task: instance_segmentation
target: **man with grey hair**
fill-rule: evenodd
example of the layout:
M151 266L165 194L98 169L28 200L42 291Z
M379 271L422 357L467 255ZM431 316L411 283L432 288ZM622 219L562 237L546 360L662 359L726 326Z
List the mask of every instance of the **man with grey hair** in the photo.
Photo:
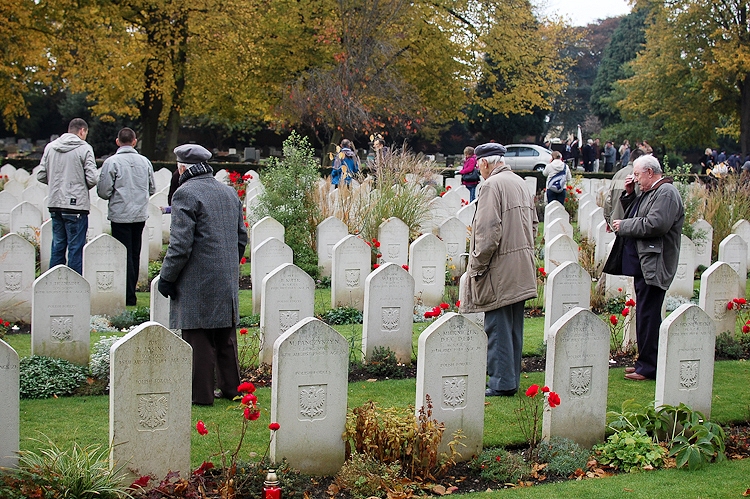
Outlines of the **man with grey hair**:
M88 228L88 217L90 206L89 190L97 184L98 177L93 149L86 141L89 130L88 124L82 118L75 118L69 123L68 132L46 146L40 162L40 168L37 174L37 180L50 186L47 201L52 223L52 239L50 267L66 263L66 251L68 267L82 274L82 254Z
M661 310L666 292L675 276L679 258L682 228L684 220L684 209L682 199L671 178L664 176L660 163L653 155L648 154L634 160L633 173L625 179L624 190L620 199L626 218L613 220L611 225L618 238L623 238L619 261L609 261L617 258L614 251L604 268L605 272L633 276L636 294L636 332L638 348L638 358L634 367L626 368L625 378L637 381L656 378ZM636 183L640 189L640 194L635 194Z
M476 147L477 167L485 181L479 191L476 210L472 225L471 245L467 271L469 279L460 291L460 312L485 312L484 328L488 338L487 355L487 370L489 378L485 396L512 396L519 390L523 339L524 301L537 296L534 244L537 233L538 219L533 197L529 192L523 179L511 171L504 161L505 147L496 143L487 143Z
M183 337L193 348L192 400L194 404L212 405L215 397L214 389L217 385L223 397L231 399L237 395L240 378L236 334L236 325L239 320L238 304L239 265L247 243L247 234L243 218L242 204L234 189L215 180L212 168L206 162L212 154L200 145L186 144L174 149L177 160L180 186L174 193L172 200L172 218L169 244L160 273L158 288L160 293L170 298L170 328L181 328Z

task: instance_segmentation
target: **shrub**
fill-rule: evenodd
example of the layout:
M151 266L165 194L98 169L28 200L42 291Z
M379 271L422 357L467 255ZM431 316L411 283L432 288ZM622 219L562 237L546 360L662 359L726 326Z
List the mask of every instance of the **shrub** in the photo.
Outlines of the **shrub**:
M735 335L727 331L720 334L716 339L715 346L715 354L717 358L722 358L734 360L741 359L745 355L745 351Z
M260 314L252 314L248 316L241 316L237 326L241 328L248 328L259 327L260 323Z
M108 382L110 370L110 349L113 344L117 342L120 338L119 336L110 336L106 337L101 337L94 346L94 350L91 356L89 364L89 368L91 376L97 379Z
M354 498L361 499L372 497L385 497L394 491L403 492L401 465L397 462L389 464L382 463L370 456L353 453L335 477L335 483L341 489L346 489ZM410 489L417 489L413 485Z
M347 307L339 307L331 309L324 313L321 319L325 322L330 325L361 324L363 320L363 313L355 308L346 306Z
M319 210L313 198L315 183L319 180L318 162L314 156L314 151L306 137L302 137L293 131L283 144L283 159L271 158L263 176L264 191L258 197L259 204L256 211L258 219L268 216L272 216L285 227L285 243L293 249L294 263L316 279L319 273L315 247L316 227L320 221Z
M439 455L437 451L445 429L444 424L432 419L432 405L428 395L426 407L421 407L415 421L413 407L402 407L380 408L372 401L351 410L347 415L344 437L348 454L355 452L384 464L400 463L405 476L414 480L425 480L443 473L455 462L456 448L462 436L458 432L449 444L451 455Z
M652 440L644 431L621 431L610 436L605 443L595 446L598 461L602 464L609 465L617 469L629 472L657 468L662 465L666 450Z
M520 454L513 454L501 448L485 450L477 457L472 460L471 465L472 468L479 471L482 478L500 483L515 483L531 473L531 466L526 462Z
M398 379L405 377L403 366L398 363L396 355L389 347L376 347L373 351L371 356L363 366L365 371L370 377L383 379L385 378Z
M142 323L150 320L150 311L149 307L138 307L133 310L126 310L122 313L109 319L112 325L119 330L126 330L134 326L140 325Z
M41 399L56 396L71 395L87 378L88 368L73 363L63 359L35 355L21 359L19 364L20 382L20 398L25 399Z
M158 260L154 261L149 261L148 268L148 278L149 284L156 276L160 275L160 271L162 266L162 260Z
M117 499L131 497L123 485L127 476L122 465L110 470L109 459L110 449L102 449L98 446L90 446L83 448L74 443L71 450L61 450L48 438L48 448L38 454L31 451L19 451L18 479L27 484L32 483L40 490L46 491L46 495L38 497L68 497L80 499Z
M583 448L575 442L569 439L561 437L552 437L549 441L545 441L540 444L538 450L538 458L539 462L546 462L548 472L552 474L564 477L568 477L579 469L585 469L589 458L592 453L588 450Z

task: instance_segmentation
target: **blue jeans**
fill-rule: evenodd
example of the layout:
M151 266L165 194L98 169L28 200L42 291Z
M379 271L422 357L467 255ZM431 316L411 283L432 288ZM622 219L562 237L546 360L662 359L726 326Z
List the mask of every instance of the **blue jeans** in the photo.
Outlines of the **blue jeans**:
M467 189L469 190L470 196L469 203L473 202L475 200L475 196L477 184L474 184L470 185L464 184Z
M72 269L82 275L82 256L83 248L86 242L86 238L88 227L88 213L73 213L51 212L53 238L52 243L50 263L50 268L62 264L66 264L66 250L67 252L67 265Z

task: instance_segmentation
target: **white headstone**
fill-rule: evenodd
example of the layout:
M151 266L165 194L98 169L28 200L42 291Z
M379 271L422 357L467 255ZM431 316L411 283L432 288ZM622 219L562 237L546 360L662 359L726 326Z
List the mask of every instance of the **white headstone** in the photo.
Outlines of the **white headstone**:
M567 261L578 262L578 244L572 238L565 234L561 234L549 241L545 242L544 265L545 269L548 274L560 265Z
M148 206L148 217L144 229L148 236L148 258L151 260L158 260L163 248L162 238L163 234L162 219L163 215L159 206L149 203ZM142 251L142 252L146 250L145 246Z
M429 212L421 229L423 233L432 232L445 220L455 213L451 213L450 207L442 197L435 197L428 202Z
M347 340L331 327L316 318L307 317L285 332L274 344L274 355L272 367L271 420L279 423L283 431L277 432L270 446L270 462L279 462L285 458L290 466L304 473L316 475L331 475L337 473L344 463L345 455L345 445L341 437L345 428L347 409L348 368L349 352Z
M546 205L545 206L544 223L546 224L557 218L565 218L569 223L570 221L569 215L565 209L563 204L556 200L554 200Z
M139 264L138 279L138 283L141 285L148 282L148 267L150 254L149 245L150 245L149 236L150 236L148 226L143 228L141 240L141 248Z
M549 340L549 336L553 325L558 319L574 308L579 307L590 310L591 290L591 276L583 267L576 262L568 261L549 273L545 285L545 309L544 336L545 342Z
M302 319L314 316L315 288L315 282L307 273L292 263L286 263L273 270L263 278L260 319L260 332L263 343L260 358L261 362L269 364L273 363L273 346L276 339Z
M0 467L7 468L15 468L17 464L20 439L20 422L19 401L20 381L19 356L12 347L0 339L0 398L4 401L0 406L0 420L2 424L0 428Z
M30 203L26 202L21 202L12 209L11 213L10 230L31 241L39 241L39 233L42 223L42 215L40 210Z
M444 193L442 197L443 201L446 205L448 210L449 216L455 216L458 211L459 210L468 203L469 196L468 192L464 195L459 191L455 189L450 189ZM437 224L439 227L440 223Z
M17 198L7 191L3 190L4 191L0 191L0 224L6 231L10 230L10 217L12 209L20 202Z
M691 304L682 304L663 321L660 327L656 380L655 406L686 404L694 410L702 412L706 418L710 418L711 412L712 392L714 372L715 322L698 306Z
M39 250L40 256L40 272L43 273L49 270L49 266L51 258L51 248L53 236L52 229L52 222L51 219L44 222L41 227L40 234Z
M461 456L458 460L468 460L481 453L483 436L487 351L487 337L482 329L462 315L450 312L435 320L418 338L416 394L415 408L417 412L423 407L427 408L427 396L431 399L432 417L445 424L445 430L438 452L449 452L448 443L455 432L460 429L463 433Z
M91 291L91 314L115 316L125 311L125 304L127 269L127 250L124 245L110 235L101 234L83 247L83 277L89 282Z
M589 215L588 232L588 239L592 242L596 242L597 230L596 230L599 223L605 221L602 208L597 206L591 211Z
M386 263L368 275L365 281L364 306L362 341L362 348L366 360L370 359L376 347L387 347L396 354L398 362L407 364L411 363L412 345L414 286L414 279L407 271L397 264L393 263Z
M162 224L162 244L168 244L171 224L171 214L161 213L160 217ZM168 192L164 191L157 192L149 198L149 203L160 208L160 212L163 207L168 206Z
M147 322L140 325L115 343L110 350L110 369L109 440L111 444L110 458L112 467L122 466L135 478L145 475L165 477L171 471L179 471L184 477L190 473L190 443L193 424L191 420L192 378L192 347L163 325L153 322Z
M460 267L459 260L459 255L466 252L467 240L467 228L465 224L456 217L450 217L440 225L438 235L446 245L446 265L451 274L454 278L458 278L463 273Z
M167 168L160 168L154 172L154 179L156 191L160 191L165 188L169 188L173 174L174 173Z
M727 308L732 299L739 298L736 291L739 287L739 276L726 262L716 262L701 274L699 298L699 305L714 322L716 327L715 331L717 336L724 332L729 332L733 337L736 327L736 310Z
M0 316L4 321L31 323L31 308L32 288L35 277L35 247L25 239L14 233L10 233L0 239L0 272L2 288L0 295Z
M317 226L316 243L317 247L318 265L321 269L321 276L329 277L331 276L333 249L335 244L348 235L348 227L342 221L335 217L328 217Z
M588 310L576 308L569 311L552 326L547 346L545 384L560 396L560 405L552 409L545 403L541 438L546 439L555 436L570 438L586 449L604 440L606 424L610 337L609 329L602 320Z
M586 237L588 237L589 233L589 229L591 218L591 213L597 208L596 201L589 201L580 206L579 204L578 217L578 224L580 233Z
M379 264L391 262L400 266L408 264L409 238L409 227L397 217L390 217L379 225L377 238L381 245L377 249L381 255L378 259Z
M472 224L476 210L477 205L476 200L471 202L467 205L463 207L457 212L456 217L463 223L467 226L467 234Z
M285 230L284 226L272 217L266 216L254 224L252 226L250 234L251 242L251 248L255 248L264 241L269 238L275 238L284 243Z
M607 222L604 219L597 224L595 231L596 234L595 239L594 259L598 270L606 263L607 254L607 247L615 238L615 233L607 230Z
M574 235L574 230L571 224L563 218L557 218L548 223L545 221L544 228L544 241L552 241L557 235L564 234L568 236L572 239Z
M364 291L365 280L371 269L371 248L359 236L349 235L338 242L333 249L331 292L332 294L332 307L352 307L362 311L364 306Z
M692 224L693 232L693 242L695 246L695 261L696 269L701 265L707 268L711 265L711 260L713 233L713 228L709 223L702 219L700 219Z
M170 313L170 299L162 295L158 290L159 274L152 281L150 285L150 321L159 323L165 327L170 328L170 323L169 319Z
M747 274L747 262L746 258L747 250L747 243L738 234L730 234L720 242L719 247L718 260L727 263L738 274L739 280L739 284L737 292L737 297L745 297Z
M750 224L747 220L741 219L736 222L732 227L732 233L740 236L745 242L748 247L748 260L750 260Z
M526 176L524 179L526 187L527 187L529 193L532 197L536 197L537 187L537 177L535 176Z
M90 347L90 286L82 276L65 265L58 265L40 276L33 282L32 293L31 349L32 355L40 355L61 358L80 365L87 365L89 361Z
M252 293L253 313L260 314L261 309L262 289L262 282L264 277L281 265L293 262L293 252L291 248L282 241L273 237L269 237L257 245L252 251L251 281Z
M693 297L694 277L695 263L694 265L695 248L691 240L683 234L681 237L681 243L677 269L675 276L667 292L667 295L674 296L680 296L689 299Z
M415 297L421 301L423 305L430 307L438 305L442 302L445 289L446 256L447 252L445 243L433 234L424 234L411 243L409 258L409 270L415 281Z
M22 200L22 195L24 188L25 190L25 185L11 178L10 180L6 181L3 187L3 191L7 192L13 196L20 201Z

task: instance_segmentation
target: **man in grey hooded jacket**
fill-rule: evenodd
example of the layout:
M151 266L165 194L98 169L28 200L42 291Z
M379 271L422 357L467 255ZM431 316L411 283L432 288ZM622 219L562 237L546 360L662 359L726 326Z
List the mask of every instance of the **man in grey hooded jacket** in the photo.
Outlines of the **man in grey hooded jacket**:
M127 248L126 306L136 306L136 287L139 271L142 234L148 214L149 197L155 193L154 173L151 162L144 156L140 155L135 148L137 140L134 130L126 127L120 130L116 142L118 149L116 154L108 158L102 166L97 191L100 198L109 200L108 207L108 218L111 222L113 236Z
M98 177L93 149L85 140L88 134L88 124L82 118L75 118L69 123L68 132L46 146L40 164L40 169L37 174L37 179L41 182L49 185L48 206L51 215L53 236L51 252L50 267L66 263L66 251L68 267L82 274L82 254L88 228L88 215L90 207L88 191L96 185Z

